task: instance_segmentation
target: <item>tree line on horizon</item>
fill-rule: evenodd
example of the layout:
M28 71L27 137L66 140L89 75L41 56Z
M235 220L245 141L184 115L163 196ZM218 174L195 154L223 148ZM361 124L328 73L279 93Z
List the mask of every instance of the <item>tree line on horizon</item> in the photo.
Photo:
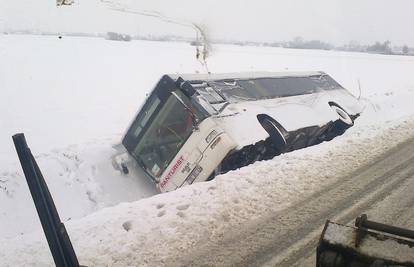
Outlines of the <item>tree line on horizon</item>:
M381 54L390 55L414 55L414 48L409 48L406 44L402 46L392 46L389 40L382 42L376 41L375 43L368 45L361 45L358 41L352 40L348 44L341 46L335 46L327 42L319 40L306 40L301 37L295 37L292 41L284 42L264 43L265 46L282 47L286 48L303 49L333 50L345 51L362 52Z
M352 40L347 44L340 46L335 46L327 42L319 40L306 40L299 36L287 42L266 42L248 41L226 40L210 40L211 43L233 44L243 46L251 45L256 46L283 47L283 48L304 49L331 50L344 51L360 52L390 55L405 55L414 56L414 48L405 44L402 46L392 46L389 40L383 42L377 41L375 43L368 45L361 45L358 41ZM191 45L195 45L198 42L192 38L188 38L171 34L172 35L149 35L145 36L137 35L132 35L114 32L100 33L91 34L87 33L68 32L64 33L46 32L38 31L24 30L22 31L4 31L3 34L25 34L71 36L96 37L102 37L109 40L121 40L125 41L136 40L163 41L177 41L190 42Z

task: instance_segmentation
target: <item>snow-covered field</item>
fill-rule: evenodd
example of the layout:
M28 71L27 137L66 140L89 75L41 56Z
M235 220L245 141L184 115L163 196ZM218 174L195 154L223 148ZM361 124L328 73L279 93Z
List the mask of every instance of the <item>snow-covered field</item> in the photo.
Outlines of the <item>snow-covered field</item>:
M329 142L290 153L225 174L210 182L197 184L166 194L145 198L155 194L154 186L144 177L123 176L112 168L110 161L113 144L117 143L146 95L162 74L204 72L203 68L195 58L194 48L185 43L151 42L144 41L118 42L92 38L80 38L0 35L0 167L0 240L0 255L4 266L44 266L52 263L33 204L12 144L11 135L17 132L24 132L43 172L62 218L65 222L81 263L90 266L160 265L170 263L178 253L190 253L205 242L213 242L229 231L241 231L246 223L285 208L321 189L321 185L335 182L337 178L368 162L386 150L412 136L414 124L414 92L414 57L388 56L343 52L215 45L208 65L211 72L262 71L298 71L321 70L327 72L355 95L359 96L358 79L362 88L361 100L366 107L363 114L346 134Z

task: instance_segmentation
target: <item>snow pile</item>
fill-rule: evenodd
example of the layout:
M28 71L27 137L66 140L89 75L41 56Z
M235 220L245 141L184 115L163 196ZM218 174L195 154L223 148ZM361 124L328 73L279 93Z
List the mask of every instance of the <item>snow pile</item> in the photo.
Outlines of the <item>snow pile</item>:
M81 263L90 266L129 266L146 265L157 266L183 263L174 261L179 254L184 260L207 244L215 243L235 231L242 231L243 226L261 217L269 216L320 190L321 186L336 182L340 175L346 174L377 156L386 149L411 136L414 120L409 120L383 131L378 128L356 127L351 133L326 143L280 156L275 159L254 164L218 177L213 181L197 184L169 193L130 203L126 203L99 211L85 218L66 224L74 246ZM0 255L5 263L16 265L44 266L52 264L47 245L41 232L30 236L17 237L0 246ZM370 137L364 136L368 130Z
M126 201L131 201L150 196L156 193L156 189L150 181L130 176L124 176L112 167L110 158L113 152L112 148L108 145L107 140L90 142L82 145L72 145L62 149L54 149L47 153L36 154L36 159L45 176L51 193L55 200L57 207L65 207L61 217L62 221L83 217L106 206L111 206ZM24 177L19 162L14 163L1 169L0 182L1 220L0 237L14 237L17 233L22 234L32 231L41 227Z
M0 231L0 238L24 234L39 229L40 225L10 136L19 132L24 132L28 142L40 165L64 221L82 217L104 207L153 195L156 190L147 178L127 177L112 169L110 157L114 152L112 145L119 142L129 123L146 96L163 73L179 71L194 72L200 64L193 58L194 54L193 48L186 44L147 42L115 42L94 38L65 38L34 36L0 35L0 61L9 63L0 65ZM185 70L180 64L189 66ZM159 59L152 59L155 54Z
M215 48L209 67L213 72L305 70L324 70L355 94L360 94L355 80L360 79L362 86L362 100L366 106L363 116L344 135L329 142L290 153L225 174L210 182L196 184L173 192L131 202L154 193L145 177L124 177L110 166L111 145L120 140L122 132L155 82L163 73L200 71L201 67L195 59L192 48L188 44L133 41L129 43L83 38L66 38L59 40L50 37L0 36L7 46L3 46L0 55L3 62L10 62L10 69L0 65L1 102L0 109L1 138L0 171L0 236L4 238L0 244L1 263L7 266L52 266L52 259L42 232L27 234L41 228L9 137L16 132L25 130L29 145L35 153L61 215L64 220L81 263L90 266L154 266L180 264L177 254L184 259L208 244L214 244L238 231L243 231L243 226L288 207L351 172L412 135L414 108L410 102L414 95L414 78L408 74L414 66L414 59L407 57L372 55L326 51L314 51L220 45ZM32 55L26 47L35 47L38 53ZM111 208L104 208L121 202L127 202ZM94 212L85 218L72 220Z

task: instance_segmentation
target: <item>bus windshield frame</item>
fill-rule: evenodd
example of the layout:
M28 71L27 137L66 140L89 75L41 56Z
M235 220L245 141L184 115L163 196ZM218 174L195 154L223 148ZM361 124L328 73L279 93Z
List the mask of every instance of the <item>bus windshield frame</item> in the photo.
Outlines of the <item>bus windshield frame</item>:
M175 85L174 81L165 75L161 80L136 117L124 138L122 142L129 153L137 162L140 166L155 182L159 182L161 176L191 135L195 127L197 127L196 122L199 123L209 115L196 103L189 98L180 90Z

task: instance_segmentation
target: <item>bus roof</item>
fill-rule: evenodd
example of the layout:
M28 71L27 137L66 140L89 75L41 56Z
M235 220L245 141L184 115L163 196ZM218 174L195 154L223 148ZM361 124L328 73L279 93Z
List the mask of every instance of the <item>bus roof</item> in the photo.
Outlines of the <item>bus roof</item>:
M246 79L265 78L274 78L297 77L306 77L326 74L321 71L315 71L307 72L249 72L229 73L207 74L168 74L173 80L177 80L179 76L180 77L188 81L206 81L225 80L229 79L238 80Z

